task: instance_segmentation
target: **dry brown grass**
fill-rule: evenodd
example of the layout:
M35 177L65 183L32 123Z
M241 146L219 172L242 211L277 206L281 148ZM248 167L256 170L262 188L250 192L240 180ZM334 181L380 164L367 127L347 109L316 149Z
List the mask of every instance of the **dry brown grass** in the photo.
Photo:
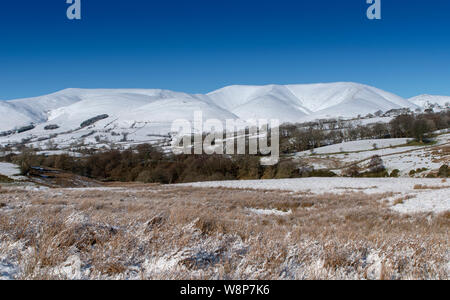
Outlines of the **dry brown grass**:
M450 188L450 186L431 186L419 184L418 184L414 186L415 191L416 190L435 190L446 189Z
M406 200L412 199L416 197L415 195L408 195L406 196L405 196L398 198L395 200L394 199L393 205L396 206L394 205L404 204Z
M396 199L393 204L395 205L404 204L405 199L403 198L398 198L400 199Z
M444 146L440 147L437 147L432 153L432 155L437 156L449 156L450 154L450 146ZM445 158L448 160L448 157Z
M74 278L66 273L58 271L73 255L81 261L78 278L145 279L405 279L449 279L447 265L449 260L448 233L450 226L449 212L438 215L423 214L403 215L392 212L382 200L393 195L367 195L362 192L349 192L341 195L327 194L322 195L296 194L268 191L193 188L187 187L134 184L113 184L109 189L68 190L60 189L32 192L11 188L1 195L0 202L5 204L0 210L0 254L9 258L19 269L18 279L55 279ZM292 212L282 215L261 215L248 209L273 209L283 212Z

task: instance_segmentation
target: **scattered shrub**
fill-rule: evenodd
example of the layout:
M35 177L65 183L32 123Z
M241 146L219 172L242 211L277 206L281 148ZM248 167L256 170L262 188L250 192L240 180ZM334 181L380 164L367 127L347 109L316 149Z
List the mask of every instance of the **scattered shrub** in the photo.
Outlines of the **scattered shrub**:
M202 234L207 235L211 235L216 233L220 233L222 234L226 233L226 228L224 224L218 220L214 218L212 218L200 217L195 224L195 228L196 228L200 230Z
M80 126L82 128L87 127L94 124L99 121L110 117L106 114L102 114L87 120L81 123Z
M292 162L288 161L284 161L284 162L279 163L277 167L277 171L275 177L277 179L290 178L294 177L299 174L298 167Z
M35 126L33 125L30 125L22 127L17 130L17 133L22 133L28 131L29 131L35 128Z
M59 128L59 126L54 124L50 125L48 125L44 127L44 130L55 130Z
M389 174L387 170L381 170L383 171L371 172L366 172L362 174L361 173L361 177L374 178L380 178L389 177Z
M0 183L8 183L13 182L13 180L5 176L0 174Z
M371 159L368 166L370 174L371 173L379 173L385 171L385 168L384 163L382 159L379 155L376 155L371 158Z
M345 170L344 169L343 175L347 177L359 177L360 175L361 168L357 165L352 165L354 166L351 166Z
M337 175L337 174L331 171L327 170L313 170L312 172L308 173L308 176L306 177L336 177Z
M439 170L438 175L438 177L444 178L448 178L450 174L450 171L448 165L442 165Z
M400 173L400 170L396 169L391 172L390 177L394 177L395 178L399 177Z

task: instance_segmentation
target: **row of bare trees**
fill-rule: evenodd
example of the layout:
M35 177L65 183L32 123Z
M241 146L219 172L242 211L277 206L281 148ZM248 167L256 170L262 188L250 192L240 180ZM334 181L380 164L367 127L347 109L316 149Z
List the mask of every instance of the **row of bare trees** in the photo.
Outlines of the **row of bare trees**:
M416 115L412 114L408 114L397 116L389 123L378 123L366 125L354 125L350 123L343 128L334 129L322 128L316 124L297 124L283 125L281 129L281 139L280 144L282 153L289 153L309 150L323 146L332 144L336 144L348 141L368 139L399 138L413 138L422 144L429 133L438 130L450 128L450 111L437 113L428 113Z

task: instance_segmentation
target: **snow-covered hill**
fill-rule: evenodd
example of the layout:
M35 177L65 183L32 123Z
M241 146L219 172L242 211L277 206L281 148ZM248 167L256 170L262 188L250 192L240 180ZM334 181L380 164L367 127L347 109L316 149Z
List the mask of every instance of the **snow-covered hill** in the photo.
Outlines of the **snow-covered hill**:
M13 129L13 127L23 126L31 123L36 121L37 119L27 113L19 110L9 102L0 101L0 131L6 130Z
M409 99L410 102L424 108L429 108L435 106L439 106L442 108L446 107L450 107L450 97L448 96L427 95L426 94L424 95L420 95Z
M293 85L287 86L297 98L301 100L304 106L313 112L312 117L317 118L350 117L354 117L358 115L364 115L378 111L387 111L392 109L405 108L417 108L417 106L398 96L370 86L353 83L333 83L329 84Z
M124 133L129 141L146 142L154 136L166 135L170 132L172 121L179 119L193 120L195 111L203 111L203 119L278 119L282 122L302 122L321 118L354 117L376 112L407 107L415 110L423 103L419 101L414 103L398 96L367 85L341 82L337 83L293 85L243 86L230 86L205 94L192 94L156 89L68 89L40 97L7 101L0 101L0 143L5 144L25 140L44 141L51 137L55 142L69 144L84 139L97 141L102 140L116 142L124 139ZM19 133L9 134L11 130L15 130L34 123L34 128ZM86 128L80 124L97 116L104 116Z
M296 85L240 86L230 86L213 92L207 95L217 104L242 118L278 118L285 122L295 122L320 118L351 117L373 113L379 110L386 111L406 107L417 109L416 105L398 96L360 83L337 83Z

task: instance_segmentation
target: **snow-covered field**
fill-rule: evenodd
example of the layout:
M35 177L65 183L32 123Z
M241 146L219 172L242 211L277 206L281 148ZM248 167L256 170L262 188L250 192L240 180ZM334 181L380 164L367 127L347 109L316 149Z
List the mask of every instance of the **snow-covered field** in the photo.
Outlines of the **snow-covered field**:
M414 140L411 138L398 138L396 139L375 139L351 141L317 148L312 151L304 151L295 154L299 157L315 155L346 154L344 158L358 160L367 155L365 152L370 152L369 155L384 155L424 148L419 146L405 146L410 142ZM442 134L436 138L437 144L435 145L441 145L450 143L450 134ZM397 147L399 146L403 146L405 147Z
M433 154L433 151L423 149L419 149L411 152L405 153L401 153L387 156L383 157L383 161L388 170L391 171L396 169L400 171L400 176L407 176L411 170L423 169L430 170L437 170L444 164L449 162L436 159L436 157L440 158L440 156ZM425 176L427 173L427 172L417 175Z
M302 161L312 166L317 169L329 169L338 174L342 174L342 168L352 164L361 162L361 165L366 164L373 156L377 155L381 157L386 168L390 173L394 170L400 170L399 176L408 177L411 170L426 169L426 172L419 175L426 176L428 172L438 170L442 165L450 163L450 156L445 148L450 145L450 134L440 134L436 139L436 144L431 146L404 146L411 139L394 139L366 140L354 141L318 148L313 151L307 151L296 153L293 158L295 161Z
M435 171L440 168L443 164L449 163L450 157L447 155L441 155L431 148L417 147L400 147L396 148L390 148L368 151L340 154L336 154L321 156L315 156L311 158L304 156L298 158L307 162L319 158L319 163L310 163L317 169L330 169L338 174L342 173L342 169L335 169L326 164L329 161L339 162L339 166L348 165L362 161L366 163L375 155L379 155L382 159L384 165L389 172L396 170L400 171L400 176L409 177L409 172L413 170L422 169L426 169L426 171ZM427 172L420 174L424 176L429 172Z
M450 210L450 183L439 179L407 178L303 178L301 179L252 180L244 181L234 181L206 182L187 184L182 184L185 186L218 188L216 187L243 189L270 190L276 190L287 191L297 193L310 193L318 195L329 194L345 194L351 192L362 192L368 194L393 194L387 197L390 202L394 203L396 199L405 198L411 198L400 205L393 205L393 209L402 212L433 212L438 213ZM416 189L420 185L424 189Z
M382 148L388 148L406 144L413 139L401 138L397 139L376 139L368 140L352 141L323 147L317 148L312 152L310 151L306 151L297 153L298 156L307 156L313 154L329 154L345 152L355 152L373 150L382 149L385 151L387 150Z
M20 175L20 170L18 166L14 164L8 163L0 162L0 174L15 180L20 180L25 178L21 176Z

